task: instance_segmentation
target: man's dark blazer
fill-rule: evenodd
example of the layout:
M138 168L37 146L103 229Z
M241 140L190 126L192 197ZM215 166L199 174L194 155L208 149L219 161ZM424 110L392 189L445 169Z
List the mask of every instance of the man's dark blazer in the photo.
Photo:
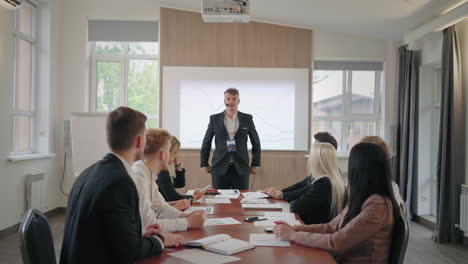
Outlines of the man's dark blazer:
M83 171L74 184L69 198L66 216L64 235L60 260L61 264L84 263L132 263L138 260L162 252L162 245L155 237L142 237L142 229L139 208L139 201L136 187L119 158L109 153L102 159Z
M249 175L250 172L249 167L256 167L260 167L261 156L261 149L259 137L257 132L251 115L240 112L238 111L239 127L235 135L236 151L232 152L235 169L241 175ZM212 138L215 137L215 149L212 161L212 171L213 175L224 175L228 169L230 161L230 152L227 152L227 145L228 133L226 129L224 120L225 112L223 112L216 114L210 116L210 121L205 135L203 141L200 154L201 159L200 166L205 167L209 166L208 162L211 149ZM247 137L249 137L252 145L252 162L249 166L249 161L247 143Z

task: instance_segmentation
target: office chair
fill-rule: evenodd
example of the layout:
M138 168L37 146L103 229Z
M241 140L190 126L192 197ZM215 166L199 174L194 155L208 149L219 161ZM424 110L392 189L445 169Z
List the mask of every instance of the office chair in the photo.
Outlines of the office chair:
M393 232L392 241L389 259L389 264L403 264L408 243L409 235L409 225L408 220L406 214L406 208L400 207L400 218L396 219Z
M46 217L42 213L35 209L31 209L26 214L21 224L19 231L20 243L20 247L22 258L24 264L56 264L56 260L51 230Z

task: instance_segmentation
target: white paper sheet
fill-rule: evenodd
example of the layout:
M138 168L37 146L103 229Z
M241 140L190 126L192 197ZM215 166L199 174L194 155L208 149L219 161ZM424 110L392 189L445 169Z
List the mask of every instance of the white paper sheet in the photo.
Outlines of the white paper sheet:
M264 215L268 220L281 221L296 220L294 213L273 212L272 212L265 212Z
M231 203L230 199L223 199L209 198L205 198L204 203L209 204L231 204Z
M204 226L225 225L240 224L242 223L238 221L231 217L227 217L225 218L209 218L205 220Z
M237 199L239 198L239 194L220 194L218 195L217 195L213 198L218 199Z
M187 209L183 212L186 213L190 213L194 211L201 210L205 211L206 214L213 214L214 212L214 207L191 207Z
M221 194L238 194L241 192L237 189L217 189L217 191Z
M184 194L187 195L193 195L195 191L196 190L189 190Z
M245 192L247 193L242 193L242 194L245 198L252 199L268 198L269 196L269 195L264 193L258 192Z
M258 246L270 246L285 247L289 247L291 242L276 238L274 234L250 234L250 242L248 243Z
M267 227L271 227L275 226L275 223L273 223L277 220L264 220L262 221L258 221L254 222L254 225L257 226ZM289 220L287 221L283 221L291 225L300 225L301 223L299 221L295 220Z
M243 198L240 202L240 203L245 204L267 204L270 202L266 199L253 199Z
M206 263L215 264L221 264L241 260L241 258L213 253L208 251L197 249L186 249L188 250L176 251L178 252L169 253L170 256L181 259L187 261L191 263L200 264L208 264Z
M247 209L281 209L281 205L276 203L270 203L268 204L242 204L242 208Z

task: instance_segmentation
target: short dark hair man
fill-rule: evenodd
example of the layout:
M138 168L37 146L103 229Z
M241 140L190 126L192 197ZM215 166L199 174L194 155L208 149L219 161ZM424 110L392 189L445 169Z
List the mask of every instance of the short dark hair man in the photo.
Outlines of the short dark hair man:
M181 236L170 234L159 234L159 227L155 225L148 226L143 236L139 207L138 193L134 183L130 177L131 165L134 161L140 159L145 145L145 129L146 115L127 107L120 107L109 113L107 120L107 142L111 150L104 158L83 171L77 179L73 186L68 203L60 262L64 264L77 263L132 263L138 260L161 252L165 247L183 243Z
M238 111L238 106L240 102L238 89L230 88L224 92L224 102L226 106L226 110L220 113L210 116L210 120L201 148L200 156L201 160L201 166L207 174L211 169L208 162L211 149L212 140L215 136L215 150L213 156L211 170L213 187L217 189L240 189L245 190L249 188L249 173L256 174L256 167L260 167L260 158L261 150L260 141L251 115L243 113ZM252 160L250 164L248 155L247 142L249 136L252 146Z

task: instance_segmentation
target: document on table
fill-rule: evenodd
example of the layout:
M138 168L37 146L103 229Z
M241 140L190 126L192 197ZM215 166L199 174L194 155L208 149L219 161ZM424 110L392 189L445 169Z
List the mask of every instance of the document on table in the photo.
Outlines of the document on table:
M240 203L245 204L267 204L270 202L266 199L257 199L243 198L240 202Z
M237 189L217 189L217 191L221 194L238 194L241 192Z
M252 199L268 198L269 196L269 195L264 193L258 192L245 192L247 193L242 193L242 194L245 198Z
M204 202L207 204L231 204L231 203L230 199L223 199L209 198L205 198Z
M184 260L191 263L200 264L204 264L208 263L213 264L221 264L241 260L241 258L214 253L208 251L197 249L186 249L188 250L183 250L175 252L169 253L170 256Z
M214 198L217 199L238 199L239 195L240 194L218 194L217 196L216 194Z
M265 220L261 221L258 221L254 222L254 225L257 226L267 227L271 227L275 226L275 224L276 220ZM288 221L283 221L293 226L296 225L301 225L301 223L297 220L286 220Z
M292 220L296 220L294 213L273 212L272 212L265 212L264 215L268 220L279 221L285 221Z
M196 190L189 190L184 194L187 195L193 195L195 191Z
M245 209L282 209L280 204L274 203L269 203L267 204L242 204L242 208Z
M191 213L191 212L200 210L205 211L206 214L213 214L214 212L214 207L191 207L187 209L183 212L186 213Z
M241 224L242 223L238 221L231 217L228 217L224 218L207 218L204 224L204 226L208 226L223 225Z
M288 247L290 246L290 242L276 237L274 234L250 234L250 239L249 243L258 246L269 246L284 247Z

